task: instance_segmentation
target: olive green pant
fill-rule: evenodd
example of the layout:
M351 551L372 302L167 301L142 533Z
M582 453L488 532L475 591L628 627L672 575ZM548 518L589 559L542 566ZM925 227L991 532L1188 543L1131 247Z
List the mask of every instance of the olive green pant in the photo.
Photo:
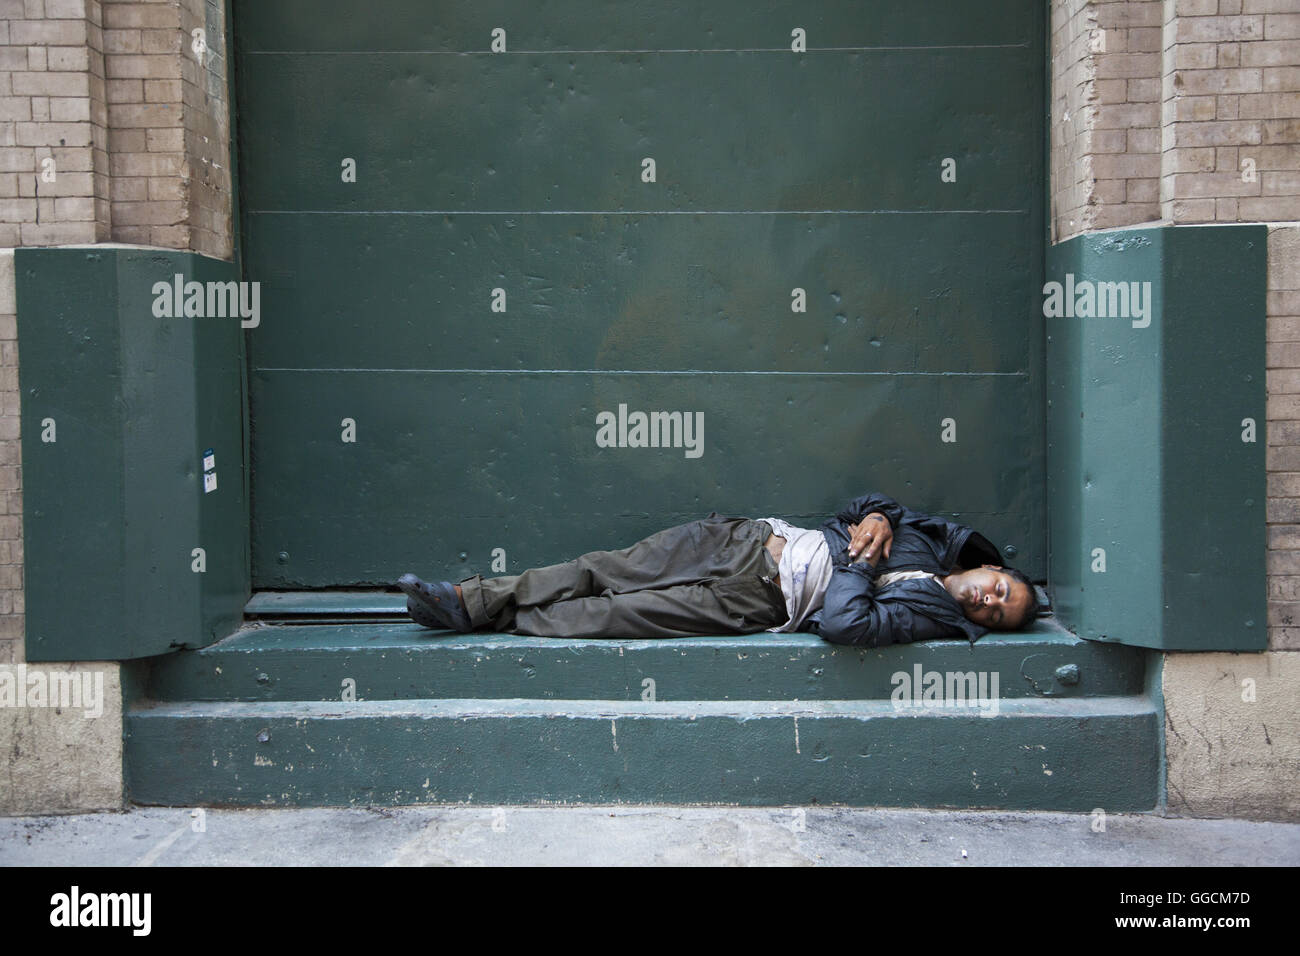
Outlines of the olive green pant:
M772 530L767 523L746 518L723 518L714 514L702 520L663 530L623 550L591 552L567 563L531 569L514 576L486 578L477 575L460 583L472 625L505 633L578 638L654 638L699 635L754 633L783 624L788 618L781 587L777 581L777 564L764 545Z

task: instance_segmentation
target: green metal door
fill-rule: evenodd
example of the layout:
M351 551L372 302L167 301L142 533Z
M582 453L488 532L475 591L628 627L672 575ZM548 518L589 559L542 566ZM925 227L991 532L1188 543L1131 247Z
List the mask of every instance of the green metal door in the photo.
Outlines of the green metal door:
M1043 268L1044 4L1031 0L880 2L480 2L236 0L235 17L245 273L262 285L262 324L249 333L253 585L263 589L388 584L406 569L441 578L516 570L615 545L714 511L812 523L869 489L979 527L1036 579L1045 577L1043 322L1036 313Z

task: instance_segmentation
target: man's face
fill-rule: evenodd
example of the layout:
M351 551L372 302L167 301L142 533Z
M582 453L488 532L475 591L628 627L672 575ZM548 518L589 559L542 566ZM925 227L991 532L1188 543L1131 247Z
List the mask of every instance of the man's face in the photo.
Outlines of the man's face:
M996 566L985 565L948 577L946 589L962 606L965 616L972 621L990 629L1008 629L1012 623L1020 620L1036 599L1031 590Z

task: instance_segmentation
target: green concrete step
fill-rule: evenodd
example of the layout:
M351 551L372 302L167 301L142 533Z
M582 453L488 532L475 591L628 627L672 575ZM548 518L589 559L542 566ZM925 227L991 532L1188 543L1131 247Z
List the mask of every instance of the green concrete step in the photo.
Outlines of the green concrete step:
M373 589L344 589L301 591L259 591L252 594L244 609L245 618L276 622L298 621L315 622L396 621L411 623L406 608L406 596L399 592Z
M333 806L438 803L639 803L759 805L824 804L1018 809L1140 811L1156 806L1159 714L1148 696L1067 697L999 700L996 714L976 708L897 708L888 700L615 701L611 700L423 699L358 701L138 702L124 714L128 797L136 803L181 806Z
M570 640L487 634L460 635L429 631L411 623L286 624L251 626L208 648L171 654L153 661L145 696L160 701L325 701L342 699L346 686L360 700L405 700L441 698L638 701L651 696L657 700L888 700L896 689L894 674L978 673L991 683L996 675L999 698L1074 698L1136 695L1142 693L1145 659L1141 649L1081 640L1047 618L1025 633L987 635L972 646L965 641L936 641L864 650L832 645L811 634L776 634L641 641Z
M423 803L584 803L823 804L1074 810L1150 810L1157 802L1160 717L1145 687L1146 651L1078 639L1049 618L1028 632L869 649L838 647L807 633L635 641L547 639L494 634L455 635L394 620L383 599L263 597L258 620L211 647L154 658L137 671L125 719L125 762L129 799L146 805L329 806ZM895 702L899 676L939 675L947 695L952 675L972 675L988 700L927 707L921 692Z

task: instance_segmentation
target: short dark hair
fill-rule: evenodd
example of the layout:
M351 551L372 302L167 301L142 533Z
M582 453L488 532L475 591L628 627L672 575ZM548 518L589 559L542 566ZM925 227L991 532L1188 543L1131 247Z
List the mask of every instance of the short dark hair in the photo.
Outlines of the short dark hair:
M1014 568L1003 566L1001 570L1013 579L1021 583L1027 588L1030 598L1027 608L1021 619L1013 624L1008 624L1001 629L1008 630L1022 630L1029 626L1036 619L1038 612L1038 599L1036 590L1033 584L1024 573Z

